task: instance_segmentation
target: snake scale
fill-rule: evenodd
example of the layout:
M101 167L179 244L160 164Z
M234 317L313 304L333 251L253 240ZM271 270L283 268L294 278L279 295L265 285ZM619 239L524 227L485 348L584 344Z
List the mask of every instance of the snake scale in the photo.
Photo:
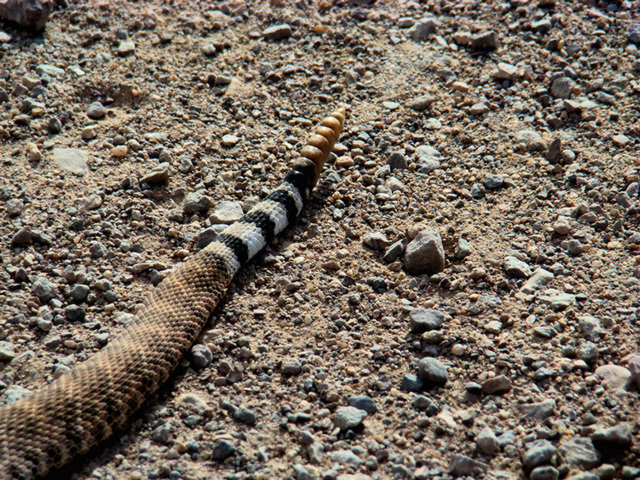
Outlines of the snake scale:
M168 378L186 351L194 342L240 266L252 258L276 235L293 222L303 207L303 203L317 183L322 168L344 126L345 110L340 108L325 118L293 164L281 185L239 220L225 229L213 242L186 261L149 294L133 320L121 335L66 375L0 411L0 479L31 479L43 476L87 451L125 426L127 420Z

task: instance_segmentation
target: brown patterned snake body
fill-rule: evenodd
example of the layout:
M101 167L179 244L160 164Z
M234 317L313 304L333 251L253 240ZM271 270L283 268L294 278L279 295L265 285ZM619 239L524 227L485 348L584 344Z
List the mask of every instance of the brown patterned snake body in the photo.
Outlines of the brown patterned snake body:
M128 418L140 407L147 397L162 385L199 334L238 269L295 219L319 177L320 172L342 130L344 122L344 109L339 109L326 118L311 137L280 186L237 222L228 227L210 244L181 265L148 296L132 322L121 335L70 373L0 411L0 479L31 479L45 475L53 469L60 467L124 427Z

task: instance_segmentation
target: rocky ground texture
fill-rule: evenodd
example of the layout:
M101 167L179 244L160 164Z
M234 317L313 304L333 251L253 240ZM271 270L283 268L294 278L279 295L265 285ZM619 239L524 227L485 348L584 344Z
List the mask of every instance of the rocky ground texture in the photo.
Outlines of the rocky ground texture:
M383 2L230 2L82 2L54 12L40 36L3 26L0 30L0 389L5 404L68 372L119 333L145 295L179 264L276 186L314 125L339 104L348 107L347 127L318 188L298 223L238 275L225 299L171 381L133 418L130 427L54 477L79 479L448 479L453 478L583 480L640 477L638 320L640 272L639 121L640 30L637 4L555 0Z

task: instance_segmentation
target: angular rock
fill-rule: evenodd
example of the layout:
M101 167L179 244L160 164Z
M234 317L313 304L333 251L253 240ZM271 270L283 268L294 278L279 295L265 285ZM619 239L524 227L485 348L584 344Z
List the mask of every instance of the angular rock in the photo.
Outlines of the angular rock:
M237 201L222 201L216 204L209 218L210 222L215 225L218 224L224 224L229 225L240 219L243 215L243 211L241 203Z
M516 133L515 137L515 141L516 145L522 145L525 151L547 151L547 146L539 133L535 131L531 130L521 130Z
M504 258L503 266L505 271L510 277L519 278L528 278L532 275L531 268L524 262L520 260L514 256L508 256Z
M603 444L623 446L623 447L627 446L631 443L633 431L632 427L627 423L620 423L611 427L599 427L590 437L595 444Z
M362 240L363 244L370 248L374 250L380 251L384 250L389 247L391 243L385 234L381 232L368 232L363 236Z
M545 270L541 268L539 268L534 271L532 276L524 283L519 292L526 294L533 294L537 290L541 288L546 285L554 279L554 274Z
M472 50L477 51L491 51L497 49L498 45L498 35L493 31L487 31L473 37L471 41L471 46Z
M597 368L594 373L597 378L601 381L601 385L608 390L617 391L625 388L631 379L631 372L627 369L621 366L611 364L607 364Z
M524 466L530 469L542 464L549 463L556 451L555 447L549 440L537 440L530 444L523 456L523 462Z
M497 438L492 428L488 427L484 427L478 434L475 439L477 445L480 450L484 453L488 455L494 455L499 452L500 446Z
M198 191L190 193L186 196L183 207L183 211L188 214L199 212L206 212L213 204L211 198L204 194L204 191Z
M587 438L579 437L571 440L559 447L557 452L561 462L569 466L577 467L583 469L590 469L596 467L600 462L601 455L595 448L591 439Z
M419 308L415 308L410 313L410 327L412 332L419 333L426 331L435 330L441 327L445 317L445 313L438 310Z
M506 392L510 390L512 385L511 380L507 377L503 375L499 375L495 377L487 380L482 384L482 389L483 393L491 395L492 394L497 394Z
M553 81L550 91L554 98L568 99L571 97L572 91L575 86L575 82L571 78L567 77L559 77Z
M436 19L428 17L419 20L415 22L408 32L413 41L419 42L427 39L429 35L434 34L437 30L438 25Z
M82 150L74 148L53 148L53 157L55 162L64 170L80 175L84 175L87 171L88 167L87 166L88 155Z
M552 399L548 399L540 402L525 404L519 404L517 408L525 415L534 419L543 420L551 416L556 405L555 401Z
M35 30L39 30L43 29L49 16L54 9L57 2L54 0L2 0L0 3L0 17L4 19L18 24L24 27Z
M410 273L431 275L443 271L445 266L445 260L444 249L440 235L436 229L423 229L407 246L404 255L404 263L405 267Z
M336 410L334 421L335 426L339 428L343 431L359 427L362 422L367 416L367 412L358 408L350 406L348 407L341 407Z
M455 476L475 476L483 474L489 467L487 464L473 459L467 456L460 454L455 454L451 459L449 465L449 473Z
M357 408L366 412L369 414L374 413L377 409L376 403L371 397L363 395L359 395L357 396L353 396L349 398L348 402L350 406Z

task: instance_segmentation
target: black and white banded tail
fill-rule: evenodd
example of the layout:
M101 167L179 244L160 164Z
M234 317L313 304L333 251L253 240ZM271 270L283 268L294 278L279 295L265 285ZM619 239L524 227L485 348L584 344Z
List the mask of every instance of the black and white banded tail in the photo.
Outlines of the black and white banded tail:
M322 169L332 150L344 126L345 109L341 108L326 117L292 164L292 170L288 173L280 186L239 220L227 228L205 249L223 256L227 262L232 275L244 264L254 256L273 238L293 222L302 209L305 201L317 183Z

